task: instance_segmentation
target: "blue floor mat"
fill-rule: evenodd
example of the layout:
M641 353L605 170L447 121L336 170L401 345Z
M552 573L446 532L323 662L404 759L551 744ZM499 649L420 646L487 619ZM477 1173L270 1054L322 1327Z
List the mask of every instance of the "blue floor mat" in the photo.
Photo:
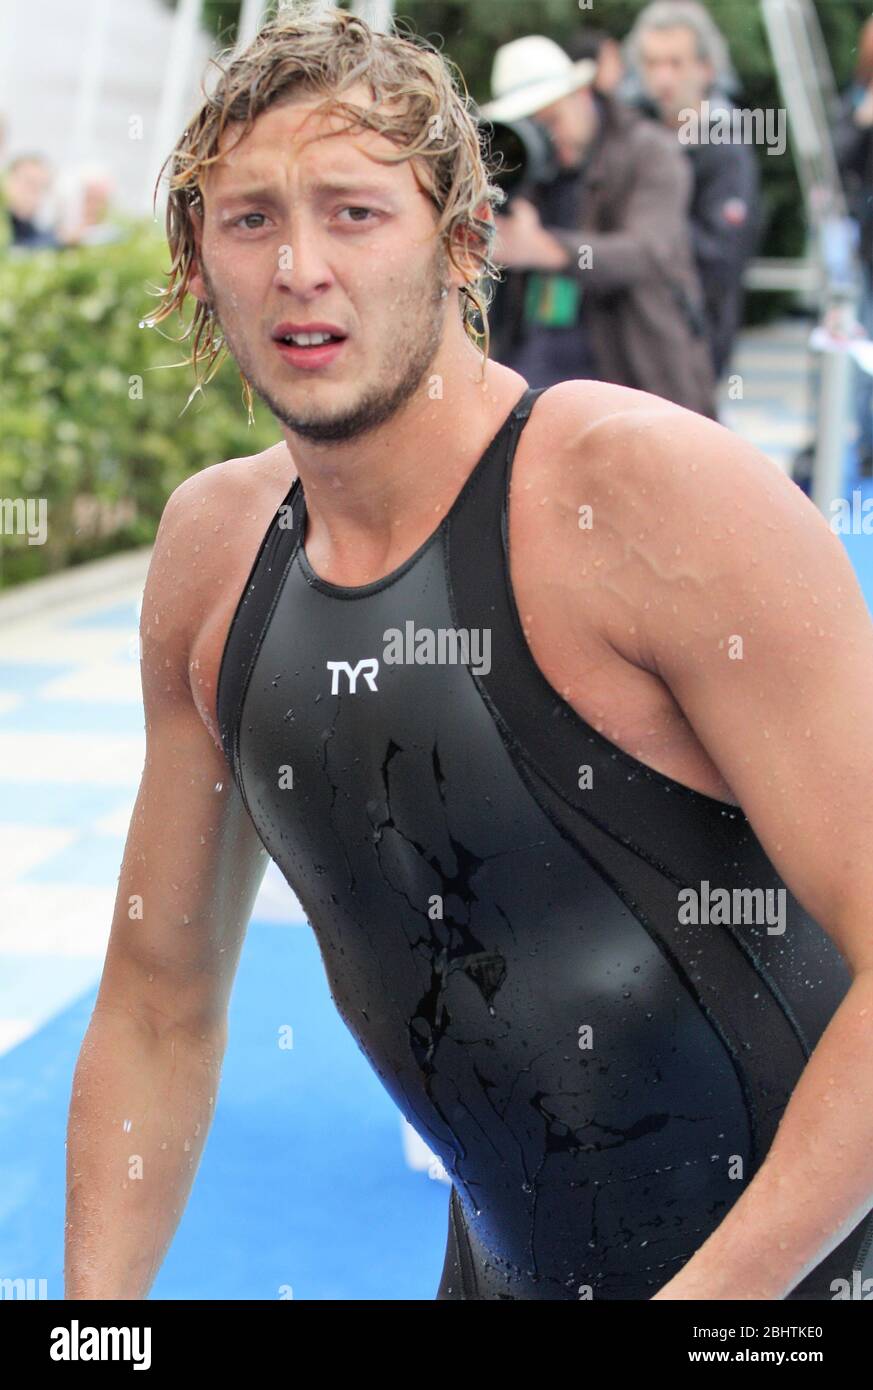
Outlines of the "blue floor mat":
M399 1114L336 1013L311 930L251 924L246 940L230 1008L230 1036L213 1125L182 1223L152 1290L152 1297L168 1299L433 1299L439 1282L446 1237L448 1187L408 1168L402 1156ZM65 1127L73 1067L96 994L92 991L0 1060L0 1145L3 1179L0 1189L0 1278L45 1279L48 1298L62 1298ZM291 1025L293 1048L279 1048L279 1029Z

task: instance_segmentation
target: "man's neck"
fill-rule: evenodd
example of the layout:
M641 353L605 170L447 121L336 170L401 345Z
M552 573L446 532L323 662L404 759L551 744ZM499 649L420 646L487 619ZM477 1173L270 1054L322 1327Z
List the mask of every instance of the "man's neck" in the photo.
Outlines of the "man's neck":
M342 569L346 558L359 569L378 568L398 549L404 550L404 538L422 531L422 540L444 515L502 420L525 389L523 379L508 369L489 360L482 380L481 354L466 337L459 347L444 344L413 396L386 422L347 442L319 444L283 429L287 445L304 489L310 528L305 542L310 560L316 549Z

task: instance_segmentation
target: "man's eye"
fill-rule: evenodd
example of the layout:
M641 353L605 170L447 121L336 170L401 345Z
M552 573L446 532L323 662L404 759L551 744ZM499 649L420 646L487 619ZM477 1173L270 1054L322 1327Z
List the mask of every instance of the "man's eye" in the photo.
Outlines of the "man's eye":
M244 225L248 224L247 229L254 230L259 228L249 224L249 219L256 218L262 219L262 222L258 225L263 226L264 213L250 212L243 215L235 220L235 225Z
M364 207L351 206L341 209L341 212L346 212L354 214L364 214L368 216L375 215L372 209ZM365 218L356 216L351 219L356 222L362 222Z

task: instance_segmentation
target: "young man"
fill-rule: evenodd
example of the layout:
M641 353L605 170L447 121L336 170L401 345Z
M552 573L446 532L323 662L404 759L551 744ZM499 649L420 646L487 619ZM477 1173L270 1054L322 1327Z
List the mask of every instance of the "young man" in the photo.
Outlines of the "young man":
M873 965L869 711L873 691L870 617L839 542L806 498L769 461L709 420L627 388L574 381L537 394L478 352L466 313L488 268L488 187L475 128L440 55L332 10L323 17L276 21L233 64L176 149L171 203L172 303L195 294L200 345L218 331L282 427L283 440L263 454L213 465L174 491L163 517L144 596L141 635L148 752L124 857L105 973L74 1081L69 1134L67 1297L144 1298L177 1226L214 1112L232 981L267 852L287 874L317 934L334 1000L392 1096L451 1174L450 1235L439 1299L831 1298L863 1263L873 1189ZM131 1151L142 1158L143 1180L128 1180Z

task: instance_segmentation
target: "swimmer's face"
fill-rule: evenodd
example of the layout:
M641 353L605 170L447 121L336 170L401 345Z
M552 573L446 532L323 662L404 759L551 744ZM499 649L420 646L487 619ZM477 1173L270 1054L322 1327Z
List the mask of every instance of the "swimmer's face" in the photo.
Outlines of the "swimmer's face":
M204 222L194 225L200 256L190 283L193 294L211 304L240 369L277 418L291 431L321 443L348 438L389 418L414 393L441 346L449 305L458 312L456 290L462 279L435 233L438 210L417 182L409 161L386 166L372 156L397 153L397 146L376 133L360 129L343 132L340 114L314 115L319 98L307 96L272 107L260 115L244 140L208 169L203 186ZM323 347L288 347L275 339L283 325L326 324L343 336L341 342ZM344 100L363 106L370 103L368 87L349 87ZM239 128L232 128L224 146L236 140Z

